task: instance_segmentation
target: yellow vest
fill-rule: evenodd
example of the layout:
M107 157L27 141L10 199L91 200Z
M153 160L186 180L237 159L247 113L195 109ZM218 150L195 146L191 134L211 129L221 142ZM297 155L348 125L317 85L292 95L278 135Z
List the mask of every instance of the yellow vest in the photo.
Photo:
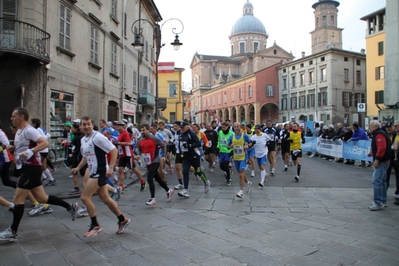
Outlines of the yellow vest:
M301 149L301 137L302 133L299 131L295 133L296 132L291 131L290 134L290 139L294 141L290 143L290 151L297 150Z
M233 158L234 160L239 161L245 160L245 156L244 145L245 144L244 137L244 133L241 133L241 137L238 139L236 139L236 135L234 134L233 136L232 143L234 147L233 148L234 153Z

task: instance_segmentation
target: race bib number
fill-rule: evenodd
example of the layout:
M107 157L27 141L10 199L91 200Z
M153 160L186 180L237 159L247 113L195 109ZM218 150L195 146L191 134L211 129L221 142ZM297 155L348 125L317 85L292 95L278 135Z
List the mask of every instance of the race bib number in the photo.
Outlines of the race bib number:
M274 134L268 134L269 138L273 141L274 141Z
M186 146L187 146L187 142L185 141L181 141L180 144L180 148L182 152L188 152L188 148L183 147Z
M234 146L234 154L238 156L244 155L243 154L243 146Z
M210 140L208 140L208 147L212 147L212 141Z
M118 147L118 151L119 155L123 155L123 146L119 145L116 147Z
M152 163L151 158L151 154L149 153L143 153L143 158L146 165L150 165Z
M221 145L226 146L227 146L227 139L225 138L221 138Z
M292 152L294 156L296 156L302 151L300 150L293 150Z

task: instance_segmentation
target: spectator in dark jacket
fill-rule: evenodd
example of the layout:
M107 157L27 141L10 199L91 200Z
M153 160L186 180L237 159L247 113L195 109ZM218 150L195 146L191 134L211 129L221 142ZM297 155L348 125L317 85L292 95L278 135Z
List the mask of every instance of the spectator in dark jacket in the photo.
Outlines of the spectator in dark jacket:
M351 139L353 134L353 130L352 126L348 126L345 131L342 137L341 136L341 140L345 142L346 141L350 140ZM349 159L344 163L350 165L354 165L355 161L353 160L349 160Z
M367 135L367 134L364 129L363 129L359 126L358 122L354 122L353 125L353 133L352 138L348 141L370 140L369 139ZM361 161L359 167L365 167L365 161Z
M342 123L337 123L336 135L332 138L334 139L332 140L341 139L345 133L345 131L342 125Z

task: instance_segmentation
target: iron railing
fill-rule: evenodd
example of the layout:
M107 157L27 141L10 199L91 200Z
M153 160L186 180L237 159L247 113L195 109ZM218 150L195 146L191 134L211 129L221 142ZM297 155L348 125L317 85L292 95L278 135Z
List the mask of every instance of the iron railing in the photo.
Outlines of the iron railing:
M50 45L50 34L31 24L22 21L0 18L0 52L10 52L22 54L36 58L43 61L47 63L50 62L50 53L49 49Z

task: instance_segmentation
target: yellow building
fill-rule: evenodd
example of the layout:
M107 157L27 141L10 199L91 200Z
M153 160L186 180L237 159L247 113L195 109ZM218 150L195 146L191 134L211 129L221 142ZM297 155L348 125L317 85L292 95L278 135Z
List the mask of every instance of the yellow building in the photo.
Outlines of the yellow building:
M367 90L367 106L366 104L367 116L371 119L378 119L378 110L385 109L384 102L384 93L385 71L385 39L386 41L385 26L386 21L385 14L385 7L361 18L363 20L367 22L366 37L366 46L367 54L366 52Z
M158 82L159 108L162 110L160 115L158 117L159 121L163 121L166 123L172 123L178 120L182 120L183 116L183 102L184 102L182 90L182 74L184 70L183 68L173 68L173 71L168 70L164 71L160 70L158 76ZM162 103L166 103L166 105Z

